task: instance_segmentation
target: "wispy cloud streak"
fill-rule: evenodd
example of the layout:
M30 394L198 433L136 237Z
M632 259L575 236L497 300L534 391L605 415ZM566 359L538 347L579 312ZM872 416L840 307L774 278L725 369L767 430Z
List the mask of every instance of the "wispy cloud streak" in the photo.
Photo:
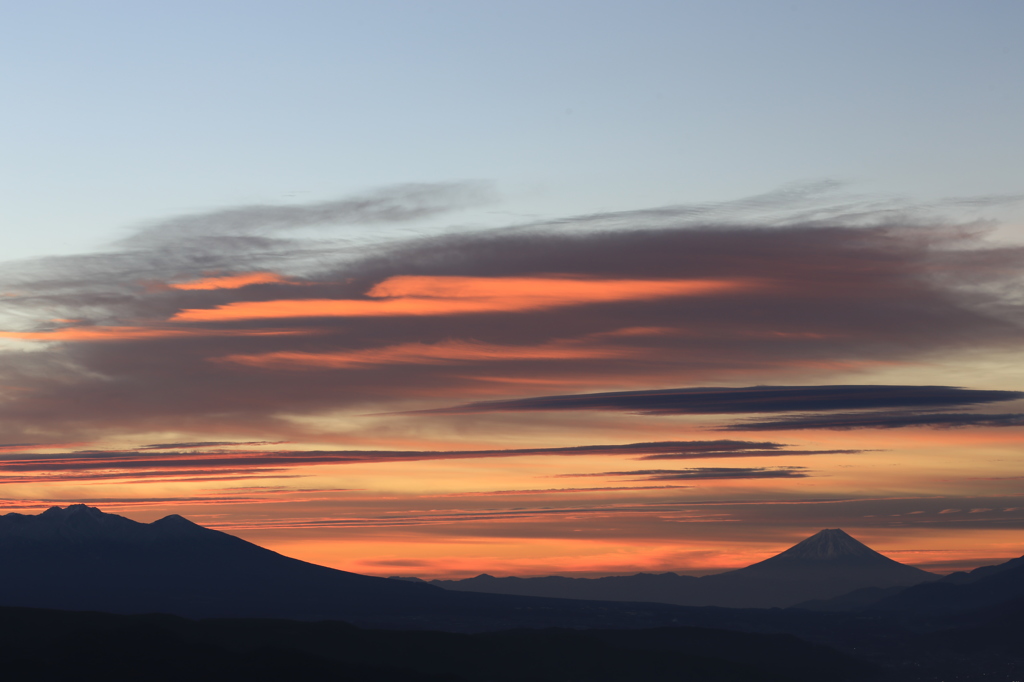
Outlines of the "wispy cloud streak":
M240 476L281 475L295 468L328 465L533 456L630 456L634 458L711 459L715 458L829 454L855 452L830 450L812 451L790 449L779 443L719 440L715 441L680 441L539 448L450 451L316 450L190 450L166 451L172 444L157 444L130 451L81 451L52 455L7 453L0 455L0 483L111 480L122 478L180 478L185 474L192 476ZM178 446L203 446L201 442ZM226 442L222 445L246 445Z
M561 474L557 477L628 477L632 480L639 481L704 480L752 479L775 478L803 478L809 476L804 467L701 467L682 469L655 469L574 474Z
M886 429L923 426L946 428L971 427L999 427L1024 426L1024 414L1016 413L991 414L985 413L972 413L895 411L897 412L878 412L800 415L769 420L751 420L725 426L720 429L726 431L774 431L816 429L846 430L851 429L882 428Z
M647 415L760 413L862 409L955 406L983 404L1024 398L1024 391L978 390L939 386L851 385L840 386L758 386L743 388L712 387L547 396L515 400L479 402L433 411L455 413L518 411L594 410L632 412Z

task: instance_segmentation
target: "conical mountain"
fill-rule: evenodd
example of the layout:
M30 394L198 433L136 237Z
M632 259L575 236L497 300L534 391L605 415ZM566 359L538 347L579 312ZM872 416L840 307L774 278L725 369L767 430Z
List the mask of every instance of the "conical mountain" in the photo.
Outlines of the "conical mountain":
M889 562L896 563L857 540L841 529L824 529L800 542L792 547L766 561L766 562L816 560L830 561L860 558L873 560L880 559Z
M886 580L902 584L897 576L906 576L912 583L914 578L927 579L931 574L916 568L902 564L877 552L840 529L824 529L775 556L740 570L748 573L770 571L823 571L845 569L880 572L879 575L891 576Z
M697 578L673 573L607 577L594 579L554 577L534 578L498 578L482 576L461 581L431 581L446 589L555 597L620 601L652 601L690 606L719 606L739 608L789 607L810 600L829 599L861 588L907 586L938 579L936 575L895 561L873 550L840 529L824 529L773 557L738 570Z
M719 597L717 605L732 606L741 603L759 607L790 606L806 601L833 598L859 589L907 586L938 579L937 575L900 563L877 552L840 529L825 529L775 556L741 569L707 577L707 581Z

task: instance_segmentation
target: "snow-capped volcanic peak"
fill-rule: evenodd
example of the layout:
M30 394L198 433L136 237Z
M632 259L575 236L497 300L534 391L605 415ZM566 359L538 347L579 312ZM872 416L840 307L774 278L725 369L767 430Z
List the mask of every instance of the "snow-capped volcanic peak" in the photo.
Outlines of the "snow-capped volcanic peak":
M780 554L779 558L811 560L830 560L857 557L875 557L881 555L840 529L825 529L804 540Z
M793 579L802 574L801 580L810 579L811 575L834 576L837 572L864 577L873 572L886 580L873 580L878 585L883 585L888 578L900 579L915 579L919 582L934 576L919 569L902 564L877 552L839 529L825 529L804 540L775 556L731 573L757 574L766 575L770 573L788 576Z

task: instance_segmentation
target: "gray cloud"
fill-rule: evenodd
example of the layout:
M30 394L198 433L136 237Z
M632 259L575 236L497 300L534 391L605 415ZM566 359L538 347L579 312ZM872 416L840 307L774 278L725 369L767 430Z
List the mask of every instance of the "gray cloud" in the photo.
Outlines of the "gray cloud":
M316 226L378 226L440 215L488 201L492 194L487 185L477 182L396 185L339 200L301 205L263 205L243 206L159 220L142 227L107 250L89 254L43 258L7 263L0 279L0 291L8 294L0 302L0 315L6 312L8 321L17 324L18 318L48 321L50 317L74 318L97 324L116 324L131 320L168 316L184 305L205 297L172 290L154 291L148 283L190 280L213 272L226 274L265 269L297 274L323 269L325 260L335 266L367 255L360 252L381 239L366 239L367 230L349 231L332 239L301 239L288 234L298 228ZM212 292L212 300L231 300L232 293Z
M188 335L111 338L93 342L57 342L0 353L0 379L9 397L0 407L0 441L79 440L114 434L189 430L188 440L217 442L225 432L254 440L293 440L307 433L291 416L346 410L380 412L449 405L482 395L523 396L522 377L560 385L706 385L767 380L777 384L808 367L903 361L970 350L1018 348L1023 340L1020 303L1015 297L1024 271L1024 249L988 244L981 232L912 216L869 201L827 206L807 188L716 206L682 206L566 218L562 220L354 247L352 241L298 238L293 228L325 221L402 220L475 201L473 186L419 187L284 210L243 207L151 225L113 251L11 264L0 277L0 311L8 331L39 331L102 325L192 333ZM688 279L742 280L752 285L728 294L604 302L550 309L406 317L302 318L186 323L168 321L181 309L207 309L247 301L318 299L366 300L371 288L393 276L523 277L554 274L577 279ZM308 371L213 362L225 356L299 352L310 355L370 351L416 344L429 348L454 342L486 345L493 353L432 363L319 368ZM227 274L266 270L290 275L297 284L269 283L235 289L184 291L165 286L213 271ZM961 389L900 387L919 394L888 397L908 408L980 404L995 394ZM568 349L560 357L534 357L514 351L538 347ZM888 406L863 397L856 409ZM855 409L834 396L832 410ZM597 356L573 351L596 348Z
M278 450L258 451L239 449L168 451L163 446L124 451L84 450L55 454L19 453L0 453L0 482L75 480L106 480L120 478L178 478L183 475L224 476L275 474L298 467L332 464L375 463L410 461L532 456L631 456L638 459L710 459L719 458L853 453L858 451L817 451L791 450L779 443L720 440L716 441L679 441L541 448L442 451L346 450ZM223 442L207 444L239 446L243 443ZM197 448L202 443L184 443L182 447Z
M770 431L816 429L829 429L840 430L866 428L899 428L917 426L928 426L944 428L971 427L1003 427L1024 425L1024 414L1014 413L1000 414L896 411L831 414L809 414L785 417L769 420L751 420L725 426L720 429L726 431Z
M628 477L632 481L716 480L779 478L803 478L809 476L804 467L790 466L786 467L701 467L681 469L655 469L576 474L563 474L556 477Z
M134 449L141 450L166 450L184 448L198 448L224 446L255 446L281 444L283 441L251 441L247 442L229 441L206 441L204 442L187 442L169 443L151 444L138 446Z
M1024 398L1024 391L976 390L938 386L846 385L842 386L758 386L742 388L711 387L546 396L516 400L479 402L435 411L455 413L514 411L591 410L624 411L647 415L765 413L813 410L839 410L887 407L891 408L953 406L981 404Z
M709 455L686 453L673 453L653 454L636 458L640 460L668 460L693 459L711 456L718 458L729 457L740 457L791 456L833 454L858 454L866 451L857 449L835 450L790 450L749 450L729 452L719 452Z
M183 216L157 222L122 240L121 245L131 248L143 247L170 242L173 247L183 239L205 239L215 236L265 235L287 230L320 225L365 225L406 222L447 213L453 210L486 203L493 200L493 193L485 183L456 183L408 184L389 187L347 199L301 205L253 205Z

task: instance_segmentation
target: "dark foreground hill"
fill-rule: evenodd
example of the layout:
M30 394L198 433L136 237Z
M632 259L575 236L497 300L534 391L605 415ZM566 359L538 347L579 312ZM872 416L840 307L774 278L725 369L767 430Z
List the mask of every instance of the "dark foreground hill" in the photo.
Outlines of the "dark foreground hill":
M738 632L702 627L613 630L540 629L468 634L427 631L371 630L342 623L252 619L215 619L195 621L167 615L120 615L0 607L0 653L6 678L43 681L77 679L171 681L265 680L363 682L764 682L1006 682L1024 680L1024 607L970 626L948 626L933 620L904 620L892 615L819 614L786 610L709 610L710 620L729 620L735 625L770 632ZM827 640L827 647L784 633L798 630L804 637Z
M903 587L939 579L937 575L897 562L880 554L838 529L826 529L775 556L742 569L701 577L683 576L673 573L607 577L594 579L558 577L524 578L496 578L488 575L462 580L434 580L429 583L451 590L593 600L661 602L680 605L743 608L789 607L809 600L829 599L858 589Z
M275 620L188 620L172 616L150 615L130 616L92 613L0 608L0 654L7 679L55 680L82 679L169 681L242 680L333 680L349 682L789 682L856 681L874 677L875 667L819 645L813 645L791 636L739 633L697 628L613 631L533 630L470 635L444 632L367 630L338 622L313 623Z

